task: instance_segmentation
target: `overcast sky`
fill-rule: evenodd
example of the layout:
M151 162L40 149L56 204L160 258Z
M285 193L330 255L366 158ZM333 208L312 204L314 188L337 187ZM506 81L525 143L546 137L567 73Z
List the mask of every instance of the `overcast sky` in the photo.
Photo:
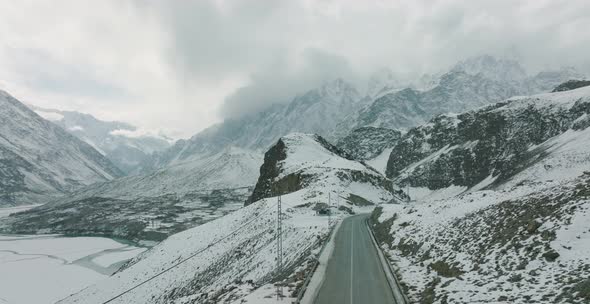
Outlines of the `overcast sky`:
M378 68L389 67L402 75L440 71L460 59L485 53L496 55L518 53L529 72L561 65L572 65L587 73L590 69L590 0L475 1L471 0L439 1L322 1L300 0L188 1L60 0L56 1L0 0L0 87L25 102L44 107L74 110L90 113L102 119L127 121L150 131L162 131L174 137L187 137L224 118L259 109L272 102L287 102L293 95L338 76L359 83Z

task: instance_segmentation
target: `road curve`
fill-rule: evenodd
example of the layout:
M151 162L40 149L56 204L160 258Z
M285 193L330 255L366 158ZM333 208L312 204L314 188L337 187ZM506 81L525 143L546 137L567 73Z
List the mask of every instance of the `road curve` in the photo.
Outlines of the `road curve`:
M380 261L376 249L373 244L365 221L369 215L363 214L350 217L343 221L336 235L333 253L328 262L323 282L314 301L315 304L351 304L355 303L366 304L396 303Z

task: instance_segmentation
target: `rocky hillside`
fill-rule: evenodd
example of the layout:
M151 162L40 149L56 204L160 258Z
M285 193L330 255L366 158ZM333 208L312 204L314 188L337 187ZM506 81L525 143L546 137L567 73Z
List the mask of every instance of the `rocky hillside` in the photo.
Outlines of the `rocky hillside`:
M285 284L286 302L291 302L299 289L329 230L328 217L316 215L315 209L320 206L331 209L335 218L364 208L358 205L383 203L394 199L391 189L381 184L386 178L358 162L347 158L336 148L318 136L303 134L292 134L282 138L268 151L263 168L277 178L269 179L261 177L256 187L264 198L253 202L247 206L228 215L192 229L176 234L134 259L120 271L108 279L89 287L58 303L102 303L110 299L117 303L238 303L246 296L255 294L257 299L264 299L274 292L273 283ZM275 239L277 214L276 201L271 189L276 189L282 196L284 272L276 274L275 270L276 262L272 257L277 253ZM289 177L304 176L293 188L284 186ZM328 193L335 197L339 195L347 199L337 206L333 200L329 206ZM255 300L250 303L261 303Z
M406 204L381 206L372 214L373 228L390 261L396 269L411 303L587 303L590 299L590 282L585 274L590 264L590 134L588 115L590 108L590 86L567 91L515 98L463 114L439 116L423 126L412 129L398 141L391 154L387 172L403 183L410 182L410 195L416 200Z
M122 175L122 172L101 154L88 144L69 134L61 128L44 119L4 91L0 91L0 158L0 206L30 204L45 202L51 199L90 184L106 181Z
M355 161L353 157L330 143L318 135L311 135L300 133L294 133L282 138L265 153L265 160L260 169L260 176L249 202L254 202L264 198L288 193L300 190L312 184L316 185L328 182L328 176L336 176L340 179L339 183L350 183L354 182L367 183L387 190L394 193L391 182L385 179L379 172L363 163ZM376 202L355 194L355 198L349 198L352 203L356 201L374 205ZM401 192L395 195L402 195Z
M385 150L394 146L397 141L401 136L401 131L382 128L368 127L363 127L352 131L345 137L339 140L336 145L356 159L361 160L371 160L378 156Z
M552 92L558 92L571 90L587 86L590 86L590 81L588 80L570 80L556 87Z
M565 92L544 94L527 97L514 98L476 110L456 115L440 115L427 124L410 130L397 142L392 151L387 166L387 175L405 184L431 191L443 188L459 187L461 191L469 188L481 189L487 186L497 186L514 178L522 182L532 181L542 177L553 178L578 175L581 167L573 164L586 164L589 155L585 145L590 144L588 114L590 110L590 89L586 87ZM528 168L535 168L536 176L516 175ZM566 153L569 162L560 161L554 157L558 153ZM564 168L568 164L574 168Z
M65 130L79 138L95 148L110 160L119 168L127 173L137 171L142 163L148 162L152 153L162 151L170 146L169 139L165 137L139 133L138 129L134 126L127 123L112 121L102 121L90 115L73 111L64 111L52 109L48 109L32 106L31 107L36 113L60 126Z
M14 214L0 223L0 232L35 234L40 233L56 233L72 235L97 235L115 237L138 241L147 240L160 241L169 235L204 223L224 215L241 207L250 194L258 176L257 171L262 161L258 155L241 149L229 148L216 155L202 159L190 159L172 166L160 169L148 174L129 176L84 188L72 194L26 212Z
M562 183L540 181L534 184L521 184L505 188L500 191L490 190L478 191L444 200L423 200L405 205L387 205L373 213L373 226L382 245L397 271L412 303L588 303L590 299L590 281L587 275L590 263L590 177L587 173ZM579 169L590 170L590 165L586 164Z

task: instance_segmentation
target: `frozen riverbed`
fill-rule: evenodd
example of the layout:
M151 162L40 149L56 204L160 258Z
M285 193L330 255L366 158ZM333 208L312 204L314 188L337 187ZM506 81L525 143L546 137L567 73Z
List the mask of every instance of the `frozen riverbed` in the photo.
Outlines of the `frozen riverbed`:
M109 276L118 269L121 264L145 250L145 249L122 243L108 238L92 237L66 237L54 235L36 235L30 236L0 235L0 304L8 303L13 304L34 304L53 303L94 283Z

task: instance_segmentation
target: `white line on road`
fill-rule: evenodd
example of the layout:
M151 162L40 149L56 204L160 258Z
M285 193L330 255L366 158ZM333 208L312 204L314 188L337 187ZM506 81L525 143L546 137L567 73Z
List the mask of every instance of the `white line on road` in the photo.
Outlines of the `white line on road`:
M354 241L354 220L351 225L351 258L350 281L350 303L353 304L353 265Z

